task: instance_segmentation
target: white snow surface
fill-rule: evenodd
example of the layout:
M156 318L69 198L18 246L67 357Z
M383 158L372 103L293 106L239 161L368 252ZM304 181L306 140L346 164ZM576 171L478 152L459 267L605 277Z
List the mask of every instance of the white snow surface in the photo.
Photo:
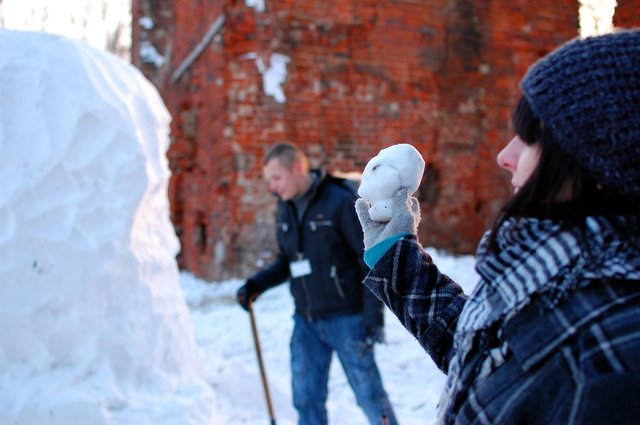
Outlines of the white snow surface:
M285 55L278 53L272 53L269 58L269 67L266 66L263 59L255 52L248 52L239 57L244 60L255 60L256 67L262 76L263 90L266 95L273 97L276 102L281 103L285 103L286 99L282 85L286 82L287 76L287 65L291 59Z
M169 175L166 158L170 117L156 90L134 67L116 57L60 36L0 30L0 231L0 424L25 425L164 425L266 424L269 420L247 312L236 305L235 294L242 280L208 283L178 271L175 256L179 245L168 217L167 187ZM431 423L436 417L436 406L445 378L412 336L386 311L386 343L376 346L376 355L386 388L402 425ZM294 425L298 418L291 401L289 351L293 307L286 283L263 294L254 306L277 424ZM337 359L333 361L329 386L328 410L331 424L366 425ZM454 257L427 249L441 269L469 291L477 280L473 257Z
M245 0L245 3L247 7L251 7L255 9L258 12L264 12L265 8L265 0Z
M140 44L139 49L139 54L141 59L144 63L148 63L153 64L156 68L160 68L165 62L165 58L159 53L155 47L151 42L147 40L143 40Z
M192 322L181 291L175 256L179 246L168 216L167 188L169 173L166 158L170 117L155 88L131 65L86 43L44 33L0 30L0 37L0 219L0 423L13 425L188 424L210 423L215 414L215 394L203 378L202 358L194 339Z
M184 271L181 275L182 286L193 320L198 344L203 351L206 365L206 378L215 390L217 401L217 414L223 424L269 424L269 417L252 336L249 315L236 304L235 292L244 282L238 279L209 284ZM423 349L389 310L385 309L385 343L376 345L376 359L387 391L401 425L421 425L433 423L436 419L436 406L446 379ZM254 313L257 323L259 338L277 425L293 425L297 423L297 414L291 401L289 342L292 329L293 301L286 283L274 288L261 295L254 305ZM358 406L335 354L330 373L328 403L329 423L336 425L368 425L366 418ZM469 293L478 280L474 267L476 258L469 256L450 256L431 248L426 249L442 271L457 282Z
M286 99L282 85L286 82L287 76L287 65L290 61L290 58L285 55L277 53L272 53L269 59L269 67L265 66L262 58L257 57L256 61L256 65L263 78L263 89L266 94L273 97L278 103L284 103Z

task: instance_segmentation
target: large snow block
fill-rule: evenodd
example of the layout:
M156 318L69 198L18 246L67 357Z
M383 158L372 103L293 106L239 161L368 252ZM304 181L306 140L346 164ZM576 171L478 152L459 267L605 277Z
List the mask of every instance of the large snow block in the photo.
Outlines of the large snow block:
M170 221L167 191L169 174L165 153L168 148L170 115L154 87L129 63L78 41L42 33L0 30L0 243L0 423L19 425L182 424L215 424L215 394L203 378L202 361L180 285L175 256L179 246Z

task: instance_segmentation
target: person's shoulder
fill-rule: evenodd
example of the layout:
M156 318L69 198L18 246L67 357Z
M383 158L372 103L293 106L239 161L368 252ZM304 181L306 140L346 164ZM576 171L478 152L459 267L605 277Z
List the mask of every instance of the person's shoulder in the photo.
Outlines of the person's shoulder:
M325 181L327 185L331 185L333 187L339 192L343 193L343 195L353 198L357 197L357 192L360 182L360 176L340 173L326 173L325 177Z

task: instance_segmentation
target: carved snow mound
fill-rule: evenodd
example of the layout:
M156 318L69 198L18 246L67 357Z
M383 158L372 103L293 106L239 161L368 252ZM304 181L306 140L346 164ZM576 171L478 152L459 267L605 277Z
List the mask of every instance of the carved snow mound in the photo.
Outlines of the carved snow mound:
M202 360L195 341L191 320L181 291L175 257L179 245L170 221L167 192L169 173L166 157L170 117L155 88L130 64L78 41L43 33L0 30L0 225L0 423L37 425L166 424L216 424L213 389L203 380Z

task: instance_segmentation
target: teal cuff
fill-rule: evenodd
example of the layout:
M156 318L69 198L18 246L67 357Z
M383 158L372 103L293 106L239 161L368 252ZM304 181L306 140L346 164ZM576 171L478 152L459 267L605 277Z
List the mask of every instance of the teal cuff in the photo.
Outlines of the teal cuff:
M403 237L412 233L407 232L395 235L394 235L379 242L374 245L364 252L364 260L369 268L373 268L383 255L399 240Z

